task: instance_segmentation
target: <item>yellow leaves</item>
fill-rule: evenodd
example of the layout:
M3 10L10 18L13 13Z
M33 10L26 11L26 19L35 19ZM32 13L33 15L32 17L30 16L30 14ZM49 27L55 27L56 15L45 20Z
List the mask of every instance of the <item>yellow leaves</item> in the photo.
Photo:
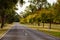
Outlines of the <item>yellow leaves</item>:
M45 9L41 9L38 13L40 14L37 15L41 15L43 13L47 14L50 13L50 10Z
M37 14L32 14L34 15L30 15L25 18L27 19L34 18Z
M32 18L32 15L29 15L29 16L25 18L28 19Z

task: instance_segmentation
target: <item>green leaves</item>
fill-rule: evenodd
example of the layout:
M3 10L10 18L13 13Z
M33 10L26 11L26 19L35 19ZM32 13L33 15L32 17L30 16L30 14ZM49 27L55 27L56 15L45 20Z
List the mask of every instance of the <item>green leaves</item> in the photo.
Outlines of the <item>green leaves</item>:
M14 17L13 11L16 4L18 0L0 0L0 9L1 11L0 11L1 13L0 12L1 20L3 21L1 22L1 29L6 21L9 20L7 17L10 17L11 19L13 19L12 14L13 14ZM8 16L6 17L6 16ZM7 20L6 19L7 18ZM12 18L11 17L12 17Z
M20 6L22 7L25 2L24 0L19 0Z
M24 5L23 4L23 0L20 0L20 4Z

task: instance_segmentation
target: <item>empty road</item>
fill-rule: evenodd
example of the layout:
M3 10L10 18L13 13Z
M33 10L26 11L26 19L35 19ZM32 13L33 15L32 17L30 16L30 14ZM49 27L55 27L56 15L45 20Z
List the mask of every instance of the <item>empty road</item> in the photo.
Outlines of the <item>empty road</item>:
M0 39L1 40L60 40L60 39L50 36L42 32L38 32L40 31L30 29L25 26L22 25L18 23L15 23L14 27L9 31L7 32L5 36Z

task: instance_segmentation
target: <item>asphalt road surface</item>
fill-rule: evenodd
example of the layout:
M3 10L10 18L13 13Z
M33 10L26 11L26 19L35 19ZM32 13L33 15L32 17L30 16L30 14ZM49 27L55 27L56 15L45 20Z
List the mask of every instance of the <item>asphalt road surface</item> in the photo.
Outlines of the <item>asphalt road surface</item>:
M14 27L9 31L8 31L6 35L0 39L1 40L60 40L60 39L50 36L42 32L36 31L38 30L34 30L27 28L25 27L27 26L24 26L18 23L15 23Z

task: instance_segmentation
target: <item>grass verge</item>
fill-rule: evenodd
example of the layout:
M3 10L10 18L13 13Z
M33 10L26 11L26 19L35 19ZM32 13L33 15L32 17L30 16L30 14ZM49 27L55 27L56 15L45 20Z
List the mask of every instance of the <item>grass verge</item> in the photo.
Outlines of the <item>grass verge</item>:
M51 29L41 27L34 25L36 26L32 25L28 25L29 28L40 31L47 34L55 37L60 38L60 28L58 29L59 28L55 29L56 26L52 25L55 27Z
M5 35L7 31L13 27L13 24L5 24L4 28L1 29L0 27L0 38L1 38Z

